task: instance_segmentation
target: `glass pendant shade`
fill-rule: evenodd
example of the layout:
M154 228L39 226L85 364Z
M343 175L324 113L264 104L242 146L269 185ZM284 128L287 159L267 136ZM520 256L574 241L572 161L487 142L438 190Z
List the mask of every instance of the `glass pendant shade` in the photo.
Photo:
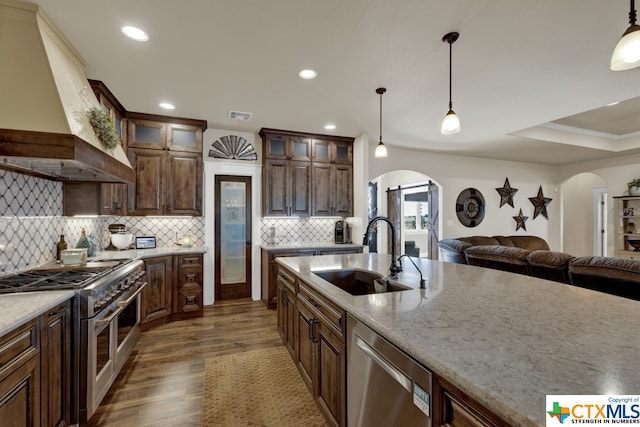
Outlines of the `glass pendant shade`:
M377 158L386 158L388 157L388 153L386 148L382 141L380 141L375 150L374 157Z
M612 55L610 68L614 71L622 71L631 69L640 66L640 26L638 25L632 24L625 32L616 46Z
M459 118L453 110L449 110L442 122L441 131L442 134L455 134L461 132L461 126Z

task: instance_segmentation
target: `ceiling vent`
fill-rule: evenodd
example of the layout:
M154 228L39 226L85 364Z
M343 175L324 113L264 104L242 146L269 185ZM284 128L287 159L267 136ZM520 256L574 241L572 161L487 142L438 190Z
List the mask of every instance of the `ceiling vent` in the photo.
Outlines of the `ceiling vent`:
M250 121L252 117L252 113L246 112L235 111L231 110L229 113L228 118L232 120L249 121Z

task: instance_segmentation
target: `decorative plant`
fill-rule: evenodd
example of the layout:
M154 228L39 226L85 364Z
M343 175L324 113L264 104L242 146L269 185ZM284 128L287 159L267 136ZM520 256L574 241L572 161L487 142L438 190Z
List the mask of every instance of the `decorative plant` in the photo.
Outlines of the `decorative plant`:
M98 138L105 148L111 151L121 144L121 140L116 130L112 120L109 114L99 108L94 106L87 111L87 116Z
M640 178L635 178L637 179L634 179L628 183L627 184L629 188L633 187L637 187L640 186Z

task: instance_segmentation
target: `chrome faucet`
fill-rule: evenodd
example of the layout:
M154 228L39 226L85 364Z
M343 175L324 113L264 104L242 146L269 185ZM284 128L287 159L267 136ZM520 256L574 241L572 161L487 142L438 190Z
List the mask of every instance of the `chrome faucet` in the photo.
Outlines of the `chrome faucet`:
M370 220L368 224L365 232L363 241L363 245L368 245L369 241L369 235L371 226L375 223L379 221L383 221L387 223L391 230L391 239L392 243L391 248L391 252L392 259L390 269L390 276L393 278L397 278L398 273L402 271L401 265L397 262L396 255L396 231L394 225L388 217L382 216L377 216Z

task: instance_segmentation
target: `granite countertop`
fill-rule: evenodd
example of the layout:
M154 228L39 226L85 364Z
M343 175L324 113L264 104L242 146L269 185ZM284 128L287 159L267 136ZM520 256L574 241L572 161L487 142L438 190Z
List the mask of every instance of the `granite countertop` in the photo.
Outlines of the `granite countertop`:
M636 333L640 318L640 302L541 279L479 267L420 259L418 265L427 281L427 289L419 289L419 275L410 262L405 261L398 281L413 288L407 291L359 296L352 296L311 273L312 271L356 268L388 274L391 256L376 254L351 254L288 258L279 258L277 262L295 272L322 294L342 306L351 314L405 351L417 360L513 425L544 425L546 421L545 395L550 394L637 394L640 389L640 336Z
M88 258L88 261L119 259L142 259L159 256L187 254L195 254L206 253L208 250L206 246L194 246L189 248L178 246L170 246L166 247L161 247L150 249L111 250L104 250L97 253L95 257Z
M75 293L71 290L65 291L54 291L32 292L5 294L0 294L0 336L2 336L27 322L32 319L46 312L57 305L73 297Z
M329 248L341 249L339 248L363 248L364 245L352 243L338 244L334 243L321 242L317 243L304 243L276 244L274 245L265 243L261 244L261 248L267 250L276 250L299 249Z

